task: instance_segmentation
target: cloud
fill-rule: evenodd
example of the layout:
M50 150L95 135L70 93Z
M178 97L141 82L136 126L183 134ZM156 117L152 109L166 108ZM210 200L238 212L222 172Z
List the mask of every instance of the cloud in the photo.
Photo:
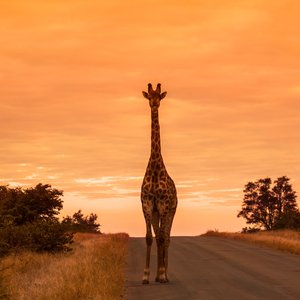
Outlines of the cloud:
M140 180L143 178L140 176L128 176L124 177L116 176L102 176L104 177L96 178L87 178L75 179L76 184L77 183L89 185L93 185L100 186L104 185L107 186L107 185L122 181L129 181L136 180Z
M168 95L160 106L160 117L163 157L168 170L177 185L179 200L189 205L197 205L196 200L213 207L235 203L240 195L239 189L248 181L267 176L276 177L286 174L295 181L295 190L300 187L297 167L300 162L299 127L299 89L300 45L298 41L300 6L294 2L277 3L222 1L126 1L48 1L41 3L29 0L5 2L0 13L0 31L2 42L0 51L1 79L0 93L1 101L0 152L2 184L34 185L39 182L48 182L65 191L70 204L72 192L83 204L85 199L93 200L128 201L139 198L139 190L150 153L150 108L141 94L148 82L161 82Z
M118 198L135 197L139 198L140 192L140 186L142 181L142 177L138 176L105 176L98 178L83 178L75 179L77 186L76 190L78 195L86 196L91 199L95 199L106 198L106 199L113 198Z
M241 200L239 199L232 199L230 200L213 201L210 202L211 207L212 206L216 206L227 207L236 207L241 208Z

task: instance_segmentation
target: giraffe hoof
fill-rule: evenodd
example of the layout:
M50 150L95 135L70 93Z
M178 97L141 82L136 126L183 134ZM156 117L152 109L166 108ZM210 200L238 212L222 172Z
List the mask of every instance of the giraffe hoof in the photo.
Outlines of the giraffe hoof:
M160 282L159 278L157 276L155 279L155 282Z
M159 282L162 283L168 283L168 280L166 279L160 279Z
M142 282L142 284L149 284L149 280L145 280L145 278Z

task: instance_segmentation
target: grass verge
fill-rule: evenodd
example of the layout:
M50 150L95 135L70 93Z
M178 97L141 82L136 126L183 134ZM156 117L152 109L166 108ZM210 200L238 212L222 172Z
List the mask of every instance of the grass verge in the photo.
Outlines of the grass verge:
M74 249L71 253L57 254L41 254L29 252L24 252L8 256L1 259L0 264L0 283L2 287L0 290L0 299L33 299L40 300L57 299L61 300L78 299L121 299L124 292L124 287L125 281L124 272L127 250L128 234L111 234L107 235L91 234L77 234L75 237Z
M216 230L210 230L201 236L213 236L245 241L265 246L275 249L291 253L300 255L300 231L290 230L263 231L258 232L254 233L239 233L219 232Z

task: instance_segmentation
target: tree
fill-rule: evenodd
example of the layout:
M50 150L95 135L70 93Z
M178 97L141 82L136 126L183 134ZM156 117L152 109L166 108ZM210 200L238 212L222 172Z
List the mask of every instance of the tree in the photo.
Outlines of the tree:
M84 216L80 209L78 212L74 213L72 217L68 216L64 217L63 221L61 222L66 226L67 226L69 230L77 232L84 232L101 233L100 230L100 224L96 223L98 216L95 214L91 213L90 215Z
M0 186L0 256L8 253L13 250L22 249L26 249L36 251L46 251L50 252L65 251L70 251L68 245L72 243L73 239L73 234L66 231L64 226L59 221L57 216L63 207L61 198L63 192L53 188L47 184L44 185L40 183L36 187L24 189L20 187L12 188L8 186Z
M256 227L268 230L275 229L280 219L282 224L283 216L289 214L298 212L296 197L296 192L292 190L292 186L289 182L290 178L283 176L275 180L272 188L272 180L269 178L260 179L255 182L249 182L245 185L243 202L241 211L236 215L239 217L245 217L247 224L254 224Z
M0 186L0 214L4 220L10 219L15 225L20 225L28 223L31 223L40 219L55 219L63 207L61 197L64 192L53 188L48 184L44 185L40 183L33 188L23 189L19 187L15 188L10 188L7 186Z
M300 211L298 210L292 210L283 213L277 218L274 225L274 229L300 229Z
M297 211L297 204L296 200L297 196L295 191L293 191L292 186L289 182L290 179L285 176L283 176L278 178L278 179L274 181L274 186L272 190L275 196L277 203L277 209L280 215L287 212L293 211Z

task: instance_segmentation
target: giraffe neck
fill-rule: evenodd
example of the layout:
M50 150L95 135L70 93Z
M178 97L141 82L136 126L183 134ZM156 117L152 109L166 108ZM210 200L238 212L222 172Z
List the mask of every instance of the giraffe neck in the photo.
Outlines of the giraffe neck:
M158 113L158 109L151 108L151 155L150 159L155 159L153 160L162 159L161 152L160 133L159 117Z

